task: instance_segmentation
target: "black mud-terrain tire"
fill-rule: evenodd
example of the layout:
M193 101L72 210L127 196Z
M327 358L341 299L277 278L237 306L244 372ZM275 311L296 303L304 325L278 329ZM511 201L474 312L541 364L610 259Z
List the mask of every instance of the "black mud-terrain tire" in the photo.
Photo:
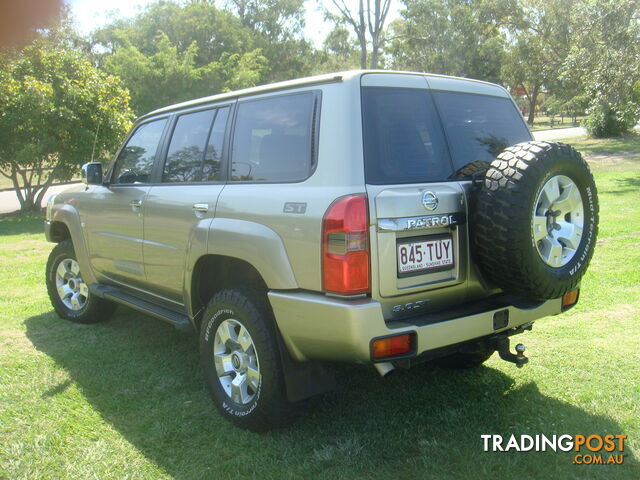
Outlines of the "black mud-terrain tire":
M204 314L200 334L200 352L205 381L215 405L222 415L240 427L255 432L262 432L289 425L302 413L302 402L292 403L287 400L285 382L278 345L277 330L271 312L263 295L249 288L235 288L219 291L210 301ZM216 345L216 333L222 322L229 321L236 322L249 333L257 359L260 376L259 386L254 390L247 389L248 398L246 403L237 402L224 390L216 369L214 356ZM229 374L235 376L236 372Z
M492 350L486 350L475 352L459 352L439 358L434 361L434 364L441 367L453 369L467 369L479 367L491 357L495 350L491 349Z
M46 267L46 282L48 294L53 307L56 312L61 318L72 321L77 323L88 324L98 323L109 319L113 313L116 307L115 303L99 298L89 292L81 309L73 309L68 307L63 301L58 291L56 281L56 272L59 266L62 262L71 260L77 263L77 259L71 240L66 240L59 243L54 247L49 256Z
M571 146L561 143L534 141L515 145L504 150L491 165L485 174L483 183L475 198L472 230L473 246L476 258L486 279L508 292L536 300L545 300L559 297L576 288L592 257L596 241L598 225L598 200L595 182L587 164L579 153ZM566 264L555 267L544 261L534 239L534 218L536 203L543 187L554 176L559 178L568 177L580 193L583 207L583 220L582 235L574 254Z

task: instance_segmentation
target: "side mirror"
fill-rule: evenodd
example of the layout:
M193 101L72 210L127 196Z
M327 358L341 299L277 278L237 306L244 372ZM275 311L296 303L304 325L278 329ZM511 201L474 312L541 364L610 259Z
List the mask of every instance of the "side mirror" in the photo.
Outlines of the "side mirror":
M82 172L82 180L85 185L102 185L103 181L102 164L99 162L91 162L83 165L81 170Z

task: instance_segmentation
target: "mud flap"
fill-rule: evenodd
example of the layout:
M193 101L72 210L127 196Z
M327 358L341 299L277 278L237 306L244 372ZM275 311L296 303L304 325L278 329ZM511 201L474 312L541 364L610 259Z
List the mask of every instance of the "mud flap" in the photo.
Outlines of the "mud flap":
M293 403L318 395L332 391L336 389L336 382L335 375L318 362L298 362L292 359L278 331L278 343L287 396L288 401Z

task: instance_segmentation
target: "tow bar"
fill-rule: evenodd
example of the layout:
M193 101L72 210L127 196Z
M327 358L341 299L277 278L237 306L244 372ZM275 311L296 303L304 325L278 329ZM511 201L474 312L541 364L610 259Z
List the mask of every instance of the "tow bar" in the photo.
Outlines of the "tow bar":
M525 345L519 343L515 346L516 354L510 353L510 341L508 337L504 337L495 340L495 345L501 359L515 364L518 368L522 368L529 360L528 358L523 355L526 349Z

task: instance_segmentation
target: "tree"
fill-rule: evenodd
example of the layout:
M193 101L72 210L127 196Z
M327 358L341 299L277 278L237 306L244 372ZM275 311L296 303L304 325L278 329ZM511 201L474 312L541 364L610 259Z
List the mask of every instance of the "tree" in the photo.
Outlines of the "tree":
M598 137L619 135L634 127L640 116L640 99L634 87L640 82L640 22L640 3L636 0L585 0L579 12L580 17L579 28L576 33L577 38L568 56L563 75L582 84L588 104L586 126L591 134Z
M22 211L38 209L48 188L54 180L68 180L77 172L80 165L92 159L104 157L116 147L129 127L132 116L128 103L129 95L118 78L103 73L93 66L84 55L67 46L53 43L42 36L13 57L3 55L0 59L0 172L12 180Z
M315 56L318 62L314 70L316 73L322 73L340 71L354 69L358 68L360 64L360 50L357 43L353 39L348 29L340 25L336 25L332 31L326 37L321 50Z
M194 1L184 4L165 2L153 3L131 20L119 20L93 33L96 50L105 52L97 60L109 72L120 76L131 89L132 101L136 113L143 113L160 106L188 99L304 75L310 70L310 45L296 36L302 29L301 0L271 0L267 3L250 0L236 0L231 6L238 11L237 16L231 11L219 9L212 2Z
M553 91L561 88L560 82L562 69L573 41L577 13L580 8L580 0L518 0L513 17L507 19L506 26L509 31L510 44L507 49L505 61L502 71L504 81L512 88L519 87L524 90L529 106L528 123L532 126L539 95L545 87Z
M481 0L403 0L405 7L401 12L401 18L392 23L393 39L390 51L392 51L394 68L460 76L496 82L501 81L501 67L503 62L506 39L501 27L513 7L508 0L501 1Z
M195 40L181 53L164 32L155 37L155 51L151 54L146 55L135 46L130 44L117 50L105 59L104 66L105 70L120 77L131 91L134 111L138 114L143 114L159 107L215 93L253 86L259 82L266 67L266 60L258 49L244 53L222 53L218 60L199 66L196 63L198 48Z
M366 0L366 9L364 0L358 0L357 12L347 5L346 0L332 0L332 3L339 13L335 14L325 8L325 16L336 23L336 25L347 25L352 29L358 41L360 49L360 68L367 69L368 44L371 43L371 52L369 66L373 69L378 68L381 47L383 46L384 42L385 25L391 4L391 0ZM371 4L373 1L373 9Z

